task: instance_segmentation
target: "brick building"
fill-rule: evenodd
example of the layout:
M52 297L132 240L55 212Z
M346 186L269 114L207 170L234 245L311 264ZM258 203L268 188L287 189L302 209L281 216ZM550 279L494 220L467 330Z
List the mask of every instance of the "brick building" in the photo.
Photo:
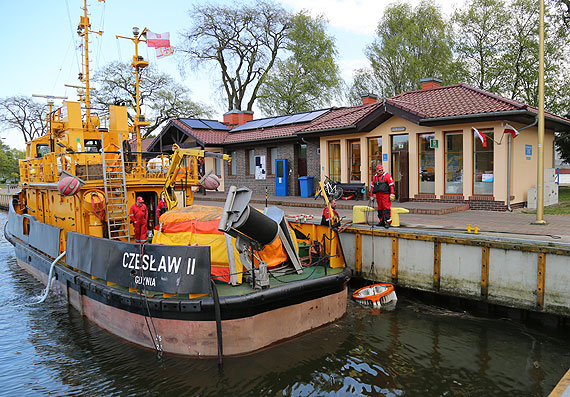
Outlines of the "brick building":
M194 147L231 154L233 159L230 165L222 166L211 159L206 168L212 168L227 183L238 186L246 185L258 193L276 194L285 180L288 195L299 195L299 176L313 176L316 182L326 176L344 183L359 182L368 186L376 165L382 163L395 179L398 201L412 200L468 203L471 208L503 211L510 207L522 207L529 199L528 192L536 186L538 121L538 109L464 84L441 86L440 79L422 79L422 89L379 100L373 95L363 95L363 105L324 109L315 111L254 120L252 111L232 111L224 114L224 122L189 119L172 119L147 149L155 152L168 151L174 142L183 147ZM544 155L545 168L554 168L554 132L570 132L570 119L545 112ZM286 160L289 167L287 175L276 175L276 160Z

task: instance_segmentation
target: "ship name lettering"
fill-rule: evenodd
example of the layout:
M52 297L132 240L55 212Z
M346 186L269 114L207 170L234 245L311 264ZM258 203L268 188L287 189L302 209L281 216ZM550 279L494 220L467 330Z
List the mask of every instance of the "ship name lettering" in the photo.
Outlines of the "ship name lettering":
M135 284L139 285L156 287L156 280L154 277L140 276L136 276L135 279Z

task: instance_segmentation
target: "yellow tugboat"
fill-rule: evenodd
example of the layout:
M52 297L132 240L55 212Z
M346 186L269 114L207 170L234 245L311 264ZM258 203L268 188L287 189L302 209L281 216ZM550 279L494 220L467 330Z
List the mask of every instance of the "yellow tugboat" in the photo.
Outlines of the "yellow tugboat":
M15 246L18 265L47 285L44 299L50 291L59 294L86 317L108 331L136 344L162 352L193 356L218 356L250 353L335 321L345 314L350 273L339 254L329 262L325 256L308 266L301 263L296 237L279 209L270 207L261 212L249 206L251 191L246 188L229 187L225 208L193 206L193 191L208 180L198 172L199 159L210 156L231 160L227 155L177 148L172 156L141 152L141 127L147 126L138 104L138 90L135 122L129 125L126 107L112 106L105 111L91 109L90 99L88 50L90 27L86 1L77 32L84 38L84 96L80 102L65 102L63 107L50 111L46 120L47 134L27 143L26 158L20 162L21 191L13 196L5 229L6 238ZM155 230L151 243L137 244L141 227L133 226L137 200L147 212L149 230ZM137 72L149 64L136 51L131 65ZM157 218L155 214L162 192L170 210ZM129 138L135 135L137 152L130 151ZM133 41L144 41L144 29ZM183 200L185 205L177 210L178 200Z

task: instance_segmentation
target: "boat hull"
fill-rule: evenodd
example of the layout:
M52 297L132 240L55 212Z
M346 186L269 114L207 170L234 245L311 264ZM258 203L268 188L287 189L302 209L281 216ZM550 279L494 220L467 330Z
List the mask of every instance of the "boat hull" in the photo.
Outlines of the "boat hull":
M210 296L198 299L149 298L108 286L99 280L95 280L68 267L58 264L55 268L55 280L52 286L52 291L62 296L84 316L102 328L128 341L147 348L155 348L148 326L161 337L163 352L198 357L215 357L218 353L217 328L215 318L215 302ZM222 338L224 355L238 355L250 353L309 332L341 318L346 313L347 297L347 284L351 273L349 268L340 273L238 296L220 296ZM52 259L46 255L5 232L7 238L15 247L17 261L20 267L46 284Z

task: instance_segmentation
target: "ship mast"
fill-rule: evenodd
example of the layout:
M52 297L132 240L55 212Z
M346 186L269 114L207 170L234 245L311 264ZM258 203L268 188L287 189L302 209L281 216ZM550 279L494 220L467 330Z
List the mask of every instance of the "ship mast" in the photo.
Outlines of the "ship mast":
M79 76L79 80L85 83L85 96L84 101L86 109L87 126L91 124L90 113L90 92L89 61L89 32L102 35L104 31L91 31L90 29L91 25L89 19L87 11L87 0L84 0L84 6L83 8L84 14L81 18L77 30L78 35L84 37L84 63L83 72ZM97 0L103 2L106 0Z
M135 45L135 53L131 65L135 70L136 81L135 85L136 89L136 96L135 100L136 104L135 108L136 112L134 127L136 135L137 160L137 164L141 165L142 157L142 150L141 127L150 125L140 113L140 71L150 64L142 58L144 57L138 55L138 46L139 42L146 42L146 34L147 30L145 27L141 33L138 27L133 27L133 37L129 37L117 35L116 37L131 40Z

